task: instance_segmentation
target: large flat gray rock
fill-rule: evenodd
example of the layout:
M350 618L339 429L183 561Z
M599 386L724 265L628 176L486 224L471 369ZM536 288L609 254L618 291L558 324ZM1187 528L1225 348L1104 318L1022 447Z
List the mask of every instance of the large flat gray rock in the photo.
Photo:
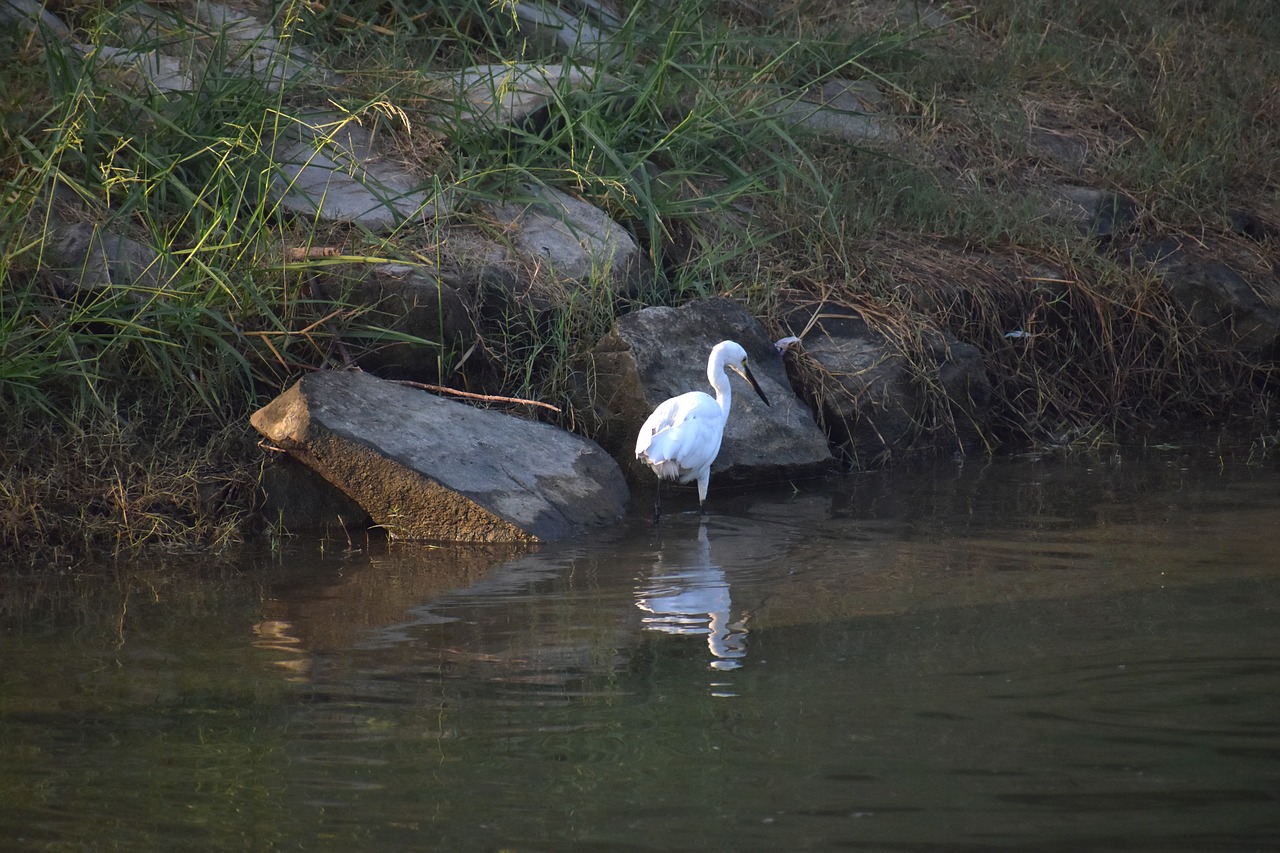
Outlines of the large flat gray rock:
M175 272L174 265L152 248L89 222L54 226L46 246L46 268L60 287L70 291L83 290L91 291L124 288L134 291L135 298L146 299L149 293L162 293Z
M352 222L375 231L391 229L410 219L429 219L443 212L443 202L421 189L423 181L378 151L374 135L345 116L334 114L314 114L301 117L263 148L274 168L271 185L272 196L286 209L303 216L329 221Z
M338 82L337 76L319 64L311 54L279 35L274 25L250 13L212 0L204 0L190 8L162 7L143 2L122 4L105 15L91 45L72 43L71 47L93 62L108 64L131 73L133 78L160 93L197 92L212 78L226 75L253 78L269 91L277 91L287 82ZM0 0L0 24L5 18L3 3L18 0Z
M520 33L530 45L537 45L547 50L578 58L596 65L614 65L624 57L623 45L618 41L613 31L621 24L621 19L599 6L594 9L584 4L581 15L547 2L521 2L514 5L513 12L518 21ZM600 12L598 25L593 20L596 12Z
M825 81L803 97L779 102L773 110L782 119L830 138L854 144L896 141L900 136L891 122L893 117L885 115L886 99L872 82L833 78Z
M547 425L441 398L410 387L357 372L322 372L309 375L252 416L251 422L258 431L356 500L376 522L397 537L432 540L501 542L556 540L591 526L612 523L622 516L628 499L627 486L615 462L593 442Z
M484 130L492 130L519 125L553 102L560 93L591 91L600 86L619 88L617 79L589 66L576 65L567 61L559 64L509 63L473 66L441 77L443 104L435 120L444 127L460 130L469 126Z
M556 304L563 304L569 294L565 287L555 288L556 283L590 284L593 278L603 282L615 293L626 292L639 274L645 258L633 235L597 207L553 188L528 184L521 187L521 197L490 208L491 217L508 235L511 252L517 264L535 272L530 292Z
M24 31L45 31L54 36L64 38L70 36L70 30L62 20L44 8L44 4L33 0L0 0L0 26L17 26Z

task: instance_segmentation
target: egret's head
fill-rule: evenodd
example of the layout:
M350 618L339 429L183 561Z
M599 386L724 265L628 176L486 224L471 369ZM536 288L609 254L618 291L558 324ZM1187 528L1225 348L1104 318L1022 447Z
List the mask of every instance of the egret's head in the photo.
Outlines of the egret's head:
M771 405L758 383L752 374L748 365L748 356L744 348L734 341L724 341L713 347L712 356L713 362L720 361L725 369L734 372L747 381L760 398L767 406Z

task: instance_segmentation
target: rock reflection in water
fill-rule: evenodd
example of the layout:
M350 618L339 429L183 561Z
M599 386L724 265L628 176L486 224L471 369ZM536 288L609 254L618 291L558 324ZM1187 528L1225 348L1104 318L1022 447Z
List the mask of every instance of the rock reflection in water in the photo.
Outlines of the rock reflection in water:
M350 649L377 633L405 623L424 624L431 617L414 612L418 607L456 589L467 587L490 574L495 568L531 551L531 545L487 545L399 547L389 543L347 552L338 562L319 554L293 556L294 571L267 587L261 619L253 626L254 646L280 654L274 665L303 678L310 672L311 654Z
M648 613L641 621L645 629L668 634L705 636L712 659L709 663L711 669L725 670L738 668L746 654L746 616L734 623L729 585L723 568L712 560L710 541L704 521L699 528L696 544L688 548L666 547L660 552L654 574L644 580L637 592L637 606Z

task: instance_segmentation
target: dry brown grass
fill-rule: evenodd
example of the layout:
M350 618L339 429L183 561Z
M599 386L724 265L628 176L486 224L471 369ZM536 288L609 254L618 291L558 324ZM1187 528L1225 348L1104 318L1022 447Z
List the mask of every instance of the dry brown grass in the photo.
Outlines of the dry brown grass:
M920 235L885 233L865 242L849 277L822 279L812 273L792 277L787 287L776 289L758 307L780 334L797 331L782 324L780 312L801 305L843 306L857 313L884 342L886 357L901 358L914 374L916 384L928 390L914 412L916 445L930 447L932 436L948 436L971 425L956 423L957 413L937 384L939 337L946 332L981 349L992 390L992 420L982 433L988 447L1024 442L1061 444L1121 433L1158 422L1203 421L1265 413L1267 397L1258 391L1274 381L1275 366L1251 359L1219 336L1195 324L1153 271L1126 266L1084 248L1005 251L983 250ZM798 354L796 375L810 400L847 393L820 363ZM1221 238L1234 252L1236 266L1247 271L1266 262L1267 251L1250 240Z
M99 416L78 427L20 426L6 432L0 442L0 466L6 473L0 480L0 551L10 567L66 568L88 560L100 563L135 554L143 545L184 551L215 550L236 542L261 523L248 512L254 503L259 464L248 446L252 441L238 430L205 435L202 442L194 433L161 443L138 422L113 421ZM134 418L147 418L148 412L134 410Z
M1156 274L1123 261L1125 246L1172 234L1263 281L1280 266L1280 183L1273 161L1280 142L1280 20L1267 0L1168 3L1163 0L985 0L970 7L946 3L953 24L918 20L897 0L678 4L679 49L649 32L626 71L637 99L693 82L682 101L556 114L557 140L517 134L447 141L424 122L438 94L426 72L508 59L484 29L503 9L467 1L438 15L438 53L422 58L421 11L402 4L345 0L311 7L316 49L330 51L346 78L330 95L368 125L381 124L395 150L426 179L438 176L465 201L500 195L500 186L532 175L573 190L636 226L660 268L657 284L625 300L590 293L548 312L520 312L495 302L478 310L479 335L447 380L477 392L566 403L578 378L569 367L620 311L714 294L733 295L773 324L796 304L829 303L856 309L928 392L912 411L921 444L961 426L939 387L932 350L946 333L983 350L994 397L988 443L1093 436L1152 421L1265 410L1274 398L1275 364L1253 363L1189 318ZM128 224L182 247L228 245L228 252L198 255L207 267L155 316L108 304L102 316L41 297L29 274L39 250L19 223L1 264L0 395L8 419L0 433L0 547L29 561L62 562L129 551L149 542L205 548L234 540L250 527L258 455L245 427L248 410L312 366L343 364L368 318L351 306L323 304L305 284L333 263L432 256L434 232L391 237L277 222L259 209L262 231L235 237L247 213L237 205L247 170L210 176L201 204L159 211L156 198L188 198L188 175L134 181ZM27 174L57 174L79 186L97 214L122 205L91 180L104 151L141 149L142 163L197 162L238 127L252 148L259 108L287 109L285 102L244 103L234 86L218 94L217 108L184 112L175 133L138 135L109 123L119 97L67 72L66 111L60 112L35 39L14 44L19 67L6 88L0 173L11 199L22 199ZM768 123L742 109L826 76L864 77L882 87L901 142L879 151L758 131ZM1109 245L1047 220L1043 199L1060 183L1120 191L1134 199L1140 214ZM125 388L149 399L188 398L169 412L111 403L89 414L83 401ZM58 8L87 33L103 10L97 3L74 2ZM171 231L204 203L217 208L198 234ZM1231 230L1239 210L1256 226L1247 238ZM643 200L634 177L660 171ZM828 381L809 364L806 382L816 388ZM197 298L220 289L234 295L225 303ZM566 404L563 425L586 430ZM30 213L10 200L12 225ZM101 352L116 353L109 371L97 364Z

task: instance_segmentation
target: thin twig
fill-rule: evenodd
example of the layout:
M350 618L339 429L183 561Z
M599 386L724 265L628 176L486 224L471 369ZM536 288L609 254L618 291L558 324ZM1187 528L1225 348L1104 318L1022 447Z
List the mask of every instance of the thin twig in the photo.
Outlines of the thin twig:
M408 380L390 380L399 384L428 391L445 393L472 399L480 400L488 402L499 402L538 406L548 409L558 414L562 413L561 409L545 402L519 398L472 393L437 385L416 382Z

